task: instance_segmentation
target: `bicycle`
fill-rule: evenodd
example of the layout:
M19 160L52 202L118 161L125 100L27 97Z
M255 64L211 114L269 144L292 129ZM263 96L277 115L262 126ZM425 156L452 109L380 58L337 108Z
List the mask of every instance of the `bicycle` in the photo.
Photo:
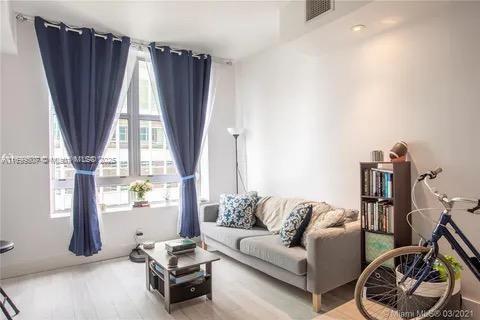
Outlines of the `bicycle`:
M418 183L423 181L428 190L434 195L444 208L430 238L421 245L396 248L381 255L367 266L357 281L354 295L357 308L364 317L371 320L392 319L404 319L419 320L442 315L443 308L447 305L455 286L455 274L448 261L439 252L438 242L443 236L480 282L480 256L479 252L452 219L451 213L456 203L476 204L476 207L466 210L473 214L480 210L480 199L476 199L457 197L451 199L430 187L428 181L435 179L442 169L440 168L420 175L415 182L412 188L412 198L415 209L410 214L423 211L417 207L415 200L415 189ZM450 226L463 243L463 246L455 239L449 228ZM463 247L466 246L473 253L473 257L469 256ZM443 269L443 274L438 271Z

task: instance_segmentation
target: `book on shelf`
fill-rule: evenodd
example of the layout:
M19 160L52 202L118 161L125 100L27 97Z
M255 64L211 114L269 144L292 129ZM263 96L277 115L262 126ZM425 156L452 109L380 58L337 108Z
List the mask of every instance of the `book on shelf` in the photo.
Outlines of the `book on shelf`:
M194 267L183 268L185 269L175 270L171 271L171 273L175 276L180 276L188 274L202 270L200 268L200 266L192 266Z
M375 197L392 198L393 196L393 171L389 169L381 168L371 168L369 169L365 169L364 171L363 196L370 196Z
M180 284L193 281L197 279L205 277L205 273L203 269L198 269L198 270L183 274L179 275L175 275L172 273L170 273L170 282L174 284ZM154 267L156 272L164 276L164 268L158 264L154 262L153 267Z
M362 228L367 231L372 231L390 233L394 233L394 206L387 201L381 202L374 202L362 201Z

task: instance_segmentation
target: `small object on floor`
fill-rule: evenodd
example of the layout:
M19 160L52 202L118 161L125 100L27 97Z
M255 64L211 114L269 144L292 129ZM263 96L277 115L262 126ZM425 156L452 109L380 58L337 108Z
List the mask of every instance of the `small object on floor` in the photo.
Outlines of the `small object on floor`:
M145 241L143 244L144 249L151 249L155 248L155 242L153 241Z
M141 263L145 262L146 256L146 254L141 250L137 247L138 248L133 249L129 255L129 259L133 262L137 263Z
M170 267L174 267L178 265L178 257L174 255L171 255L168 260L168 266Z
M145 262L146 256L146 254L140 249L140 245L142 242L143 232L139 229L138 229L135 234L134 239L135 237L136 247L130 252L129 257L130 261L137 263L141 263Z

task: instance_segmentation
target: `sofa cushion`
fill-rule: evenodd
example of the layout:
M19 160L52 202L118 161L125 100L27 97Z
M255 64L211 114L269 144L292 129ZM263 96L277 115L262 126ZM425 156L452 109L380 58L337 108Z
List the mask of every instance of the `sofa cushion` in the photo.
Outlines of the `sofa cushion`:
M268 235L262 236L245 238L240 241L240 251L248 255L255 257L298 275L304 275L307 271L307 264L306 260L307 254L306 250L302 247L296 247L288 248L283 245L278 235Z
M213 222L203 222L201 225L201 230L202 234L219 242L233 249L239 250L240 246L240 240L250 237L262 236L272 234L268 230L258 227L254 227L250 229L245 229L233 228L218 226Z
M255 211L257 203L257 192L250 192L246 194L224 194L220 195L220 199L219 212L217 220L217 225L221 226L246 229L251 229L255 224L256 219L255 215Z

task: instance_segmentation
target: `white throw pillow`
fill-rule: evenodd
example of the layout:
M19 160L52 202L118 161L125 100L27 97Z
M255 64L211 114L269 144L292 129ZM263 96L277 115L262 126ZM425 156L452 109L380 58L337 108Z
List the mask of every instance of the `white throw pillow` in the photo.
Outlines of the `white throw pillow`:
M255 213L255 216L266 226L268 230L274 233L278 233L280 231L283 222L288 214L299 204L306 201L304 199L298 198L289 198L275 197L268 196L262 198L258 201L257 206Z

